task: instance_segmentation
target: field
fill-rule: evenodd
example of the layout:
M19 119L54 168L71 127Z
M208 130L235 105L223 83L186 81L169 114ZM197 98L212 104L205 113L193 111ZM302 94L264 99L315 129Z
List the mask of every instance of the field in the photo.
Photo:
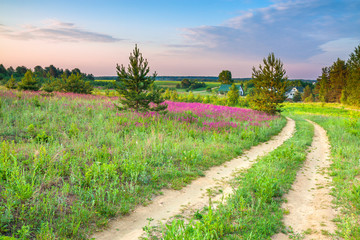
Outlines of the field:
M183 219L175 219L162 226L147 228L147 239L170 239L268 239L280 231L289 234L290 239L303 239L306 235L313 234L311 228L303 232L293 232L291 228L287 229L282 221L285 215L289 214L288 210L281 208L281 204L286 201L284 194L288 192L294 180L296 173L303 164L306 156L306 150L312 141L313 131L312 126L304 118L313 120L326 129L331 145L331 159L333 163L329 170L329 174L332 178L332 189L331 194L334 198L335 206L340 211L334 220L337 226L337 232L331 234L325 230L319 233L323 239L341 238L346 239L360 239L360 231L359 219L360 213L360 161L358 151L360 144L360 112L346 109L342 106L329 104L316 104L286 104L284 114L296 120L297 128L296 134L284 144L268 155L258 161L249 171L239 174L233 183L236 189L234 193L214 210L210 201L208 208L196 212L192 217ZM323 221L322 226L327 226Z
M179 93L184 93L187 91L184 89L178 89L177 90L176 85L180 83L180 81L155 81L156 86L157 86L166 90L166 89L175 90ZM219 87L221 84L218 82L205 82L206 86L206 87L192 90L195 94L206 95L210 95L211 93L206 91L206 88L209 87L213 89ZM95 82L111 83L115 80L95 80ZM95 92L99 95L105 95L103 90L99 90ZM110 93L114 91L110 89L109 91Z
M285 119L281 117L274 117L247 109L235 108L196 103L183 103L167 102L170 110L165 116L152 113L142 114L133 112L119 113L113 104L117 99L100 96L59 93L43 95L37 92L20 92L1 89L0 156L0 230L2 235L22 238L53 239L60 238L87 239L93 230L106 226L111 217L129 213L137 204L146 204L164 188L180 189L194 179L203 175L203 171L241 154L243 150L266 140L281 130L285 123Z
M331 166L328 173L332 180L332 194L339 212L335 219L337 232L331 234L324 232L324 236L340 237L346 239L360 239L360 233L360 162L358 153L360 144L360 112L340 105L322 104L285 104L283 116L273 116L247 109L196 103L168 102L168 113L164 115L153 113L119 112L114 105L117 101L117 97L63 93L45 94L38 92L22 92L0 89L0 232L2 236L24 239L88 239L94 231L107 227L111 218L129 214L136 206L150 204L152 200L166 189L178 190L189 184L195 179L204 175L206 170L232 159L251 147L268 140L285 126L286 120L284 116L290 117L296 121L296 132L289 140L269 154L256 161L250 169L236 174L232 184L234 192L224 203L213 209L211 201L207 208L201 209L187 219L175 219L162 226L145 228L148 239L156 239L160 236L165 239L266 239L281 231L286 232L295 239L310 233L294 233L283 224L283 217L288 213L280 207L286 200L284 196L290 189L297 173L306 160L307 150L313 139L313 126L303 119L309 119L317 123L327 131L331 147Z

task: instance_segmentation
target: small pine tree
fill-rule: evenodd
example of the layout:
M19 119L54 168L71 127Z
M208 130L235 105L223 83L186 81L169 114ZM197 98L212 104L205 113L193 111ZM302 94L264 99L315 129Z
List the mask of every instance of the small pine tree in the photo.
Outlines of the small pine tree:
M276 59L273 52L267 56L269 57L263 59L264 66L259 65L259 70L256 70L253 66L252 80L255 87L253 95L251 98L251 106L253 109L263 111L268 113L273 114L280 111L281 104L286 98L285 94L287 87L287 76L285 76L286 72L283 68L283 64L280 59Z
M11 89L15 89L17 88L17 84L15 79L14 78L12 74L11 77L5 85L6 88Z
M18 83L18 89L21 90L27 90L38 91L40 87L40 85L38 81L34 76L33 78L33 74L31 70L27 70L24 76L21 81L21 82Z
M239 96L239 91L236 86L235 84L232 84L231 88L230 86L230 90L227 94L227 105L232 106L236 105L236 103L237 105L239 100L240 94Z
M117 107L121 110L132 109L139 112L150 111L165 111L167 107L167 104L163 104L164 100L161 96L161 91L157 89L154 83L156 76L156 72L151 76L147 76L150 70L148 66L148 61L145 59L143 57L136 45L135 44L135 48L129 58L130 63L126 69L124 65L119 66L118 63L116 68L117 70L118 79L116 83L115 82L117 92L120 94L120 103L123 105ZM154 106L149 105L153 102Z

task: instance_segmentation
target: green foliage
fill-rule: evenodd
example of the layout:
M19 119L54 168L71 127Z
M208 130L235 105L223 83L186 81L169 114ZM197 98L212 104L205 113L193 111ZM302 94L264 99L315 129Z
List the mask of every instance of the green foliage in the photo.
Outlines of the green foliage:
M314 98L312 94L310 95L306 98L304 100L305 103L309 103L314 102Z
M68 78L66 78L63 84L63 89L65 92L69 92L85 94L91 94L92 90L93 92L93 87L91 86L89 82L83 80L83 76L81 74L77 73L76 74L72 73Z
M162 95L163 98L168 100L182 102L193 102L206 103L210 103L216 105L228 106L249 107L249 100L248 98L239 96L236 101L232 102L233 104L232 103L228 101L228 97L226 96L219 96L215 93L214 92L211 96L207 95L203 96L203 95L196 94L196 95L192 92L190 91L189 93L185 94L179 94L174 90L169 90L167 89Z
M338 58L336 62L335 61L331 67L330 66L329 79L329 85L328 94L327 98L328 102L340 102L342 91L345 85L348 73L347 67L345 63L345 61L341 60Z
M317 84L319 84L319 100L322 102L328 102L328 97L329 81L329 68L325 67L326 68L322 68L322 74L317 80Z
M349 72L345 88L343 101L348 104L358 106L360 106L360 53L360 44L359 46L355 48L354 52L350 54L350 57L347 62L348 70Z
M90 82L84 80L84 79L83 75L78 72L76 73L72 73L68 76L65 72L59 77L61 78L55 78L50 74L48 74L48 80L43 84L42 89L43 91L50 92L56 91L59 92L68 92L84 94L90 94L92 93L94 89Z
M191 111L183 112L169 112L165 115L153 113L117 112L106 97L66 93L56 93L50 98L39 98L42 107L37 107L31 102L37 92L21 92L22 96L18 98L8 90L0 89L1 103L0 142L0 235L18 237L26 237L30 233L29 239L87 239L96 228L103 228L115 216L129 213L137 205L146 203L163 188L181 188L212 166L218 165L233 158L250 147L268 139L281 130L285 123L285 119L279 118L269 121L271 127L267 127L263 122L258 126L247 126L248 122L237 121L238 127L228 131L203 131L200 124L209 120L206 116L198 117ZM223 121L227 117L220 114L216 121ZM240 138L248 134L253 137Z
M301 99L302 97L300 92L298 91L296 91L294 95L293 100L294 102L298 102L302 100Z
M229 93L228 91L226 98L227 96L227 104L230 106L234 106L238 104L240 95L239 96L239 91L235 85L236 84L232 84L232 86L230 88Z
M116 89L121 96L120 101L121 104L120 109L132 109L139 112L148 111L166 111L167 105L162 103L165 101L162 99L160 90L155 87L154 83L156 76L156 72L151 76L147 76L150 70L148 66L148 61L145 59L143 57L136 45L135 44L135 48L129 58L130 62L127 69L126 69L124 65L118 66L116 67L118 76L118 84L116 84ZM156 106L149 106L151 102Z
M313 102L314 100L313 94L312 92L312 88L311 90L310 86L306 86L304 90L304 92L301 97L302 101L307 102Z
M7 77L8 73L7 71L3 65L4 64L0 64L0 80L5 79L3 78Z
M33 78L33 74L31 70L27 70L24 76L21 81L21 82L18 83L18 89L21 90L30 90L35 91L39 90L40 86L38 81L34 76Z
M231 84L235 81L233 81L231 72L228 70L223 70L219 75L218 77L218 81L222 83L223 84Z
M34 140L36 141L34 142L41 143L45 143L51 140L51 137L47 135L48 134L44 131L41 131L41 132L37 134Z
M16 89L17 87L17 83L12 74L11 77L7 82L5 85L6 88L11 89Z
M76 124L74 123L72 123L70 128L68 132L68 134L70 138L73 137L77 136L79 134L79 130Z
M289 104L285 110L288 114L293 113L312 120L320 125L326 130L329 137L331 148L331 159L332 163L329 171L332 181L334 201L338 209L341 209L341 214L338 214L336 220L338 228L338 238L343 239L360 239L360 225L358 224L360 220L360 182L359 178L360 174L359 156L358 151L360 144L360 112L337 107L335 104L314 104Z
M360 98L358 97L360 93L360 45L355 48L354 52L350 54L350 57L346 63L342 60L338 59L331 67L327 67L322 69L322 75L317 79L318 81L316 88L319 92L319 100L323 102L340 102L346 104L357 106L360 106Z
M272 53L268 55L268 57L263 59L264 66L259 65L259 70L256 70L253 66L252 80L255 87L254 92L251 98L251 106L253 109L262 111L273 114L280 111L281 104L285 99L285 93L287 89L287 82L286 84L287 77L285 76L286 72L283 68L283 64L280 60L275 58L274 53Z
M311 145L313 134L313 126L306 121L296 118L296 132L292 138L266 156L261 158L256 164L246 172L236 177L235 183L238 188L234 190L233 194L228 197L224 203L220 203L214 211L210 200L208 210L204 209L200 218L198 213L187 223L183 220L174 220L164 226L160 229L161 233L156 232L151 232L149 228L145 229L148 234L148 239L159 239L155 236L163 235L163 239L192 239L196 240L205 239L269 239L276 233L284 229L282 221L283 213L281 207L282 197L291 187L291 185L295 179L297 170L301 167L306 158L306 149Z
M203 82L198 82L198 80L196 79L184 79L180 82L182 83L176 88L181 88L189 90L193 90L194 89L206 87L206 84Z

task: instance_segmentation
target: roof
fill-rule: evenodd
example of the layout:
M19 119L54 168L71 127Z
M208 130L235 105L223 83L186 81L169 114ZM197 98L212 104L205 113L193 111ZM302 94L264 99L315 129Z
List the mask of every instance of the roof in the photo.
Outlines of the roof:
M233 85L230 84L222 84L219 89L218 91L221 92L226 92L230 91L230 87ZM239 85L235 85L238 90L240 90L241 86Z
M297 87L293 87L296 88L299 92L303 92L304 88L302 87L301 87L295 86Z
M303 87L293 87L289 90L285 92L288 94L291 92L292 92L292 91L294 88L298 90L297 91L301 93L302 91L303 93L304 89Z

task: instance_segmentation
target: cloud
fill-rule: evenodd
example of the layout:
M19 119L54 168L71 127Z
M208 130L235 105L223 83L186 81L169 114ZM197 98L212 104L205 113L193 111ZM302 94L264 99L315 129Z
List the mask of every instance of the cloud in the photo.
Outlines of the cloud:
M99 33L89 31L78 28L74 23L70 23L62 22L54 20L50 20L44 25L46 26L38 27L31 25L25 25L19 30L5 26L6 25L0 25L0 35L6 36L15 39L24 40L39 39L43 39L55 41L76 42L88 41L89 42L116 42L121 40L110 35Z
M341 38L343 39L333 40L335 41L330 41L320 46L323 52L321 54L313 56L309 59L311 63L319 63L323 62L324 58L328 60L328 65L332 64L332 62L335 62L337 58L339 58L343 60L347 60L348 59L350 54L354 51L355 47L359 45L360 44L360 40L358 40L350 38Z
M193 44L200 44L204 50L217 52L227 54L246 56L266 56L270 52L275 52L276 55L290 60L307 60L313 56L323 53L328 50L322 46L328 42L345 38L360 39L360 21L359 15L360 9L360 2L349 0L342 1L332 0L324 1L318 0L277 1L272 5L268 7L248 10L220 25L214 26L202 26L184 29L184 35L186 43Z

